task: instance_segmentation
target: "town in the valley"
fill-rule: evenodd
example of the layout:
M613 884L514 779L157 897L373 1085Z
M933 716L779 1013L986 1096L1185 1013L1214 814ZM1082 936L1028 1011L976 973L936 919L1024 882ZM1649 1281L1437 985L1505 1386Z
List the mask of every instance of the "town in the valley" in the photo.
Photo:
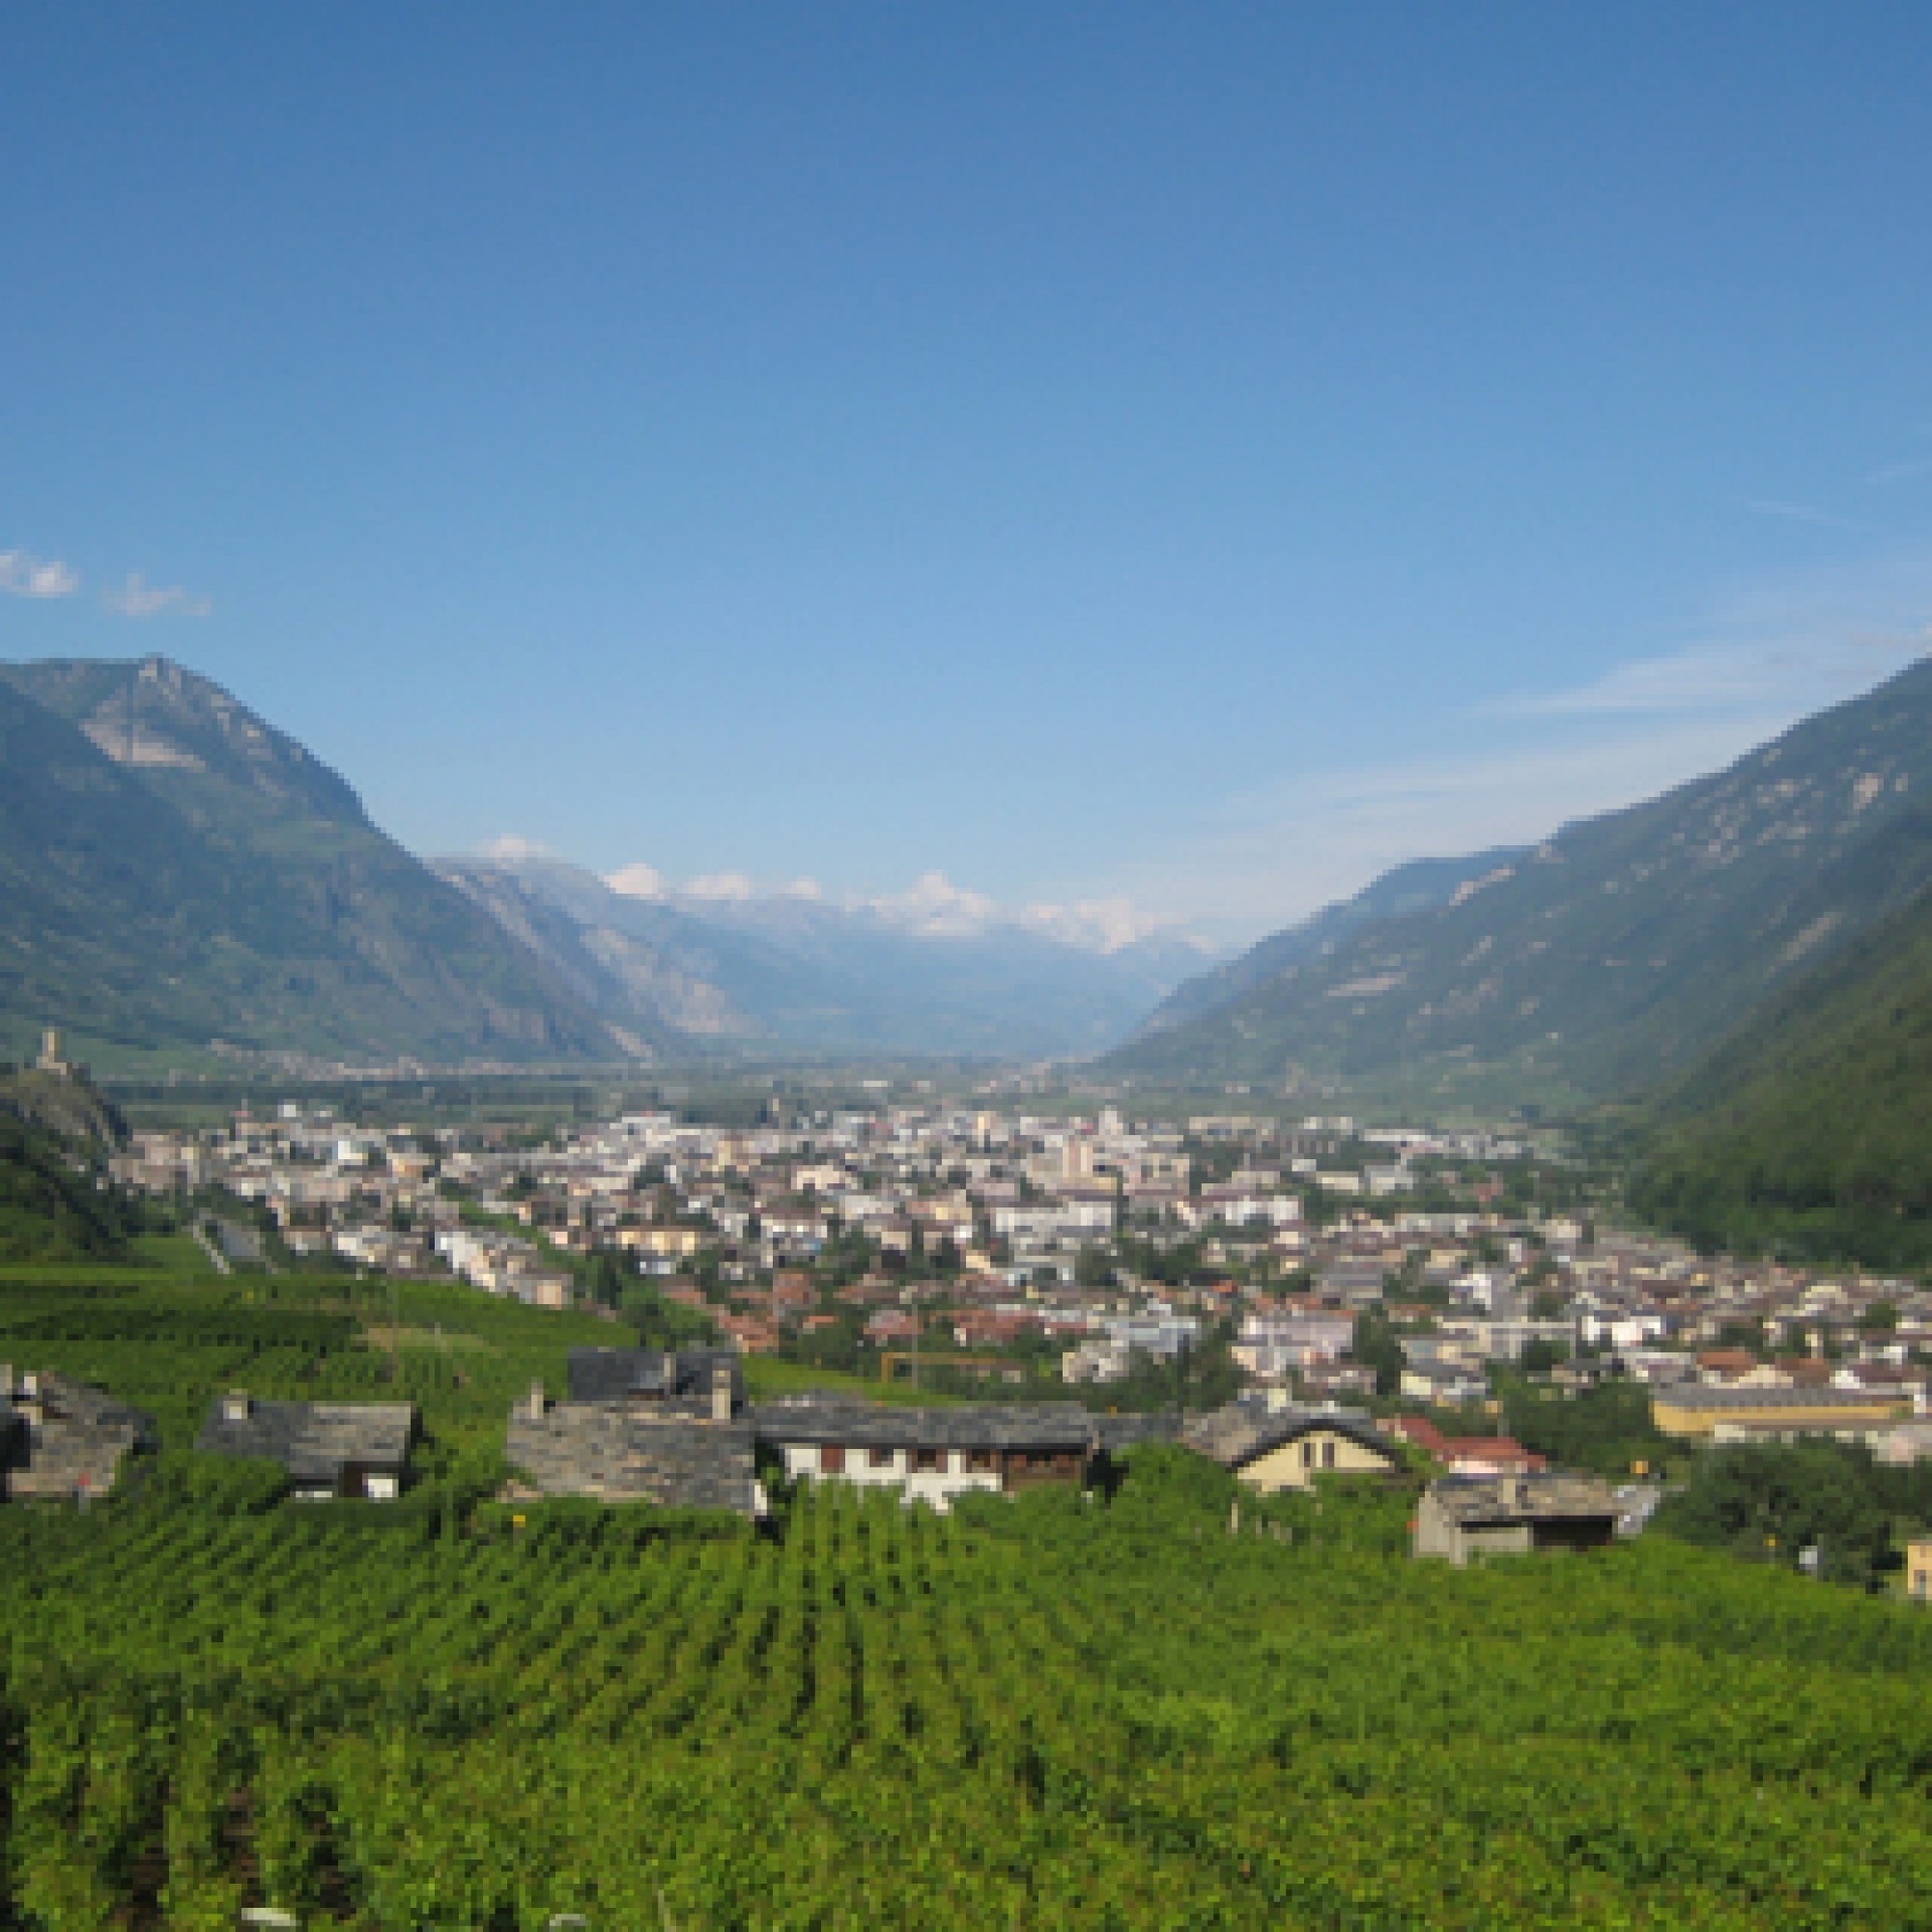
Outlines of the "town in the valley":
M764 1515L775 1480L885 1485L944 1510L962 1493L1110 1482L1136 1442L1166 1437L1213 1460L1261 1493L1311 1489L1323 1477L1431 1478L1411 1526L1416 1552L1445 1556L1587 1546L1640 1532L1661 1492L1659 1471L1638 1458L1619 1479L1569 1469L1510 1433L1501 1395L1572 1405L1622 1387L1660 1444L1834 1437L1906 1463L1932 1449L1927 1389L1932 1294L1909 1282L1701 1257L1672 1240L1617 1229L1585 1170L1537 1135L1365 1125L1346 1117L1196 1116L1153 1123L1115 1106L1048 1115L938 1100L844 1108L767 1107L762 1124L725 1127L666 1106L536 1134L482 1125L367 1126L311 1100L237 1111L223 1127L139 1131L111 1164L121 1183L185 1205L213 1266L448 1278L543 1309L591 1309L611 1323L609 1347L571 1349L566 1387L532 1386L503 1420L513 1496L575 1495ZM213 1405L199 1446L281 1462L297 1494L390 1498L407 1487L416 1425L408 1404L278 1402L237 1388ZM0 1372L16 1435L9 1492L21 1496L99 1493L153 1432L110 1396L16 1364Z

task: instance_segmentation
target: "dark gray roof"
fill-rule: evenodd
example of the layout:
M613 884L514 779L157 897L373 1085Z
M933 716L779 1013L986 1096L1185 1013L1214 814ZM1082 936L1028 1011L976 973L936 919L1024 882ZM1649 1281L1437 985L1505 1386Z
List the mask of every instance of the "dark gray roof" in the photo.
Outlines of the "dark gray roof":
M569 1400L574 1403L617 1403L640 1400L709 1402L717 1369L723 1367L730 1372L734 1407L743 1400L742 1366L737 1352L728 1349L666 1350L639 1348L625 1349L581 1348L570 1350L568 1367Z
M1183 1424L1170 1408L1158 1411L1131 1414L1111 1415L1094 1414L1091 1418L1099 1448L1114 1453L1121 1453L1142 1442L1152 1440L1174 1440L1179 1436Z
M1247 1403L1236 1403L1187 1419L1179 1438L1186 1446L1231 1469L1236 1469L1303 1435L1320 1431L1341 1435L1399 1465L1401 1454L1365 1415L1354 1411L1300 1407L1271 1411Z
M965 1404L950 1406L921 1407L843 1402L799 1402L762 1405L750 1412L759 1438L771 1442L836 1442L848 1445L909 1448L1050 1449L1061 1452L1085 1451L1098 1444L1096 1419L1079 1404Z
M1704 1385L1677 1385L1661 1392L1655 1400L1676 1408L1811 1407L1861 1406L1888 1404L1898 1406L1910 1402L1910 1395L1893 1389L1881 1388L1792 1387Z
M261 1458L279 1463L297 1481L337 1483L347 1465L383 1472L404 1472L417 1417L413 1404L330 1404L250 1400L246 1416L229 1419L225 1399L216 1399L196 1446L204 1452Z
M754 1439L750 1425L677 1418L629 1404L568 1404L552 1405L539 1419L521 1406L511 1417L506 1445L507 1460L544 1495L584 1495L610 1500L648 1500L667 1506L725 1510L748 1516L757 1512L758 1492L754 1476Z

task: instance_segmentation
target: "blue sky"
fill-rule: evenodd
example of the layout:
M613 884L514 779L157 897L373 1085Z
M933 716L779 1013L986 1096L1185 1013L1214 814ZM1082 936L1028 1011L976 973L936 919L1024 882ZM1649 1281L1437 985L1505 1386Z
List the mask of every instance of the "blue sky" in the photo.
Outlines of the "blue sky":
M434 853L518 834L587 863L891 893L932 871L1009 904L1112 900L1227 936L1267 930L1402 858L1523 838L1709 768L1809 708L1871 684L1932 643L1931 12L1921 7L99 7L11 8L0 33L0 179L8 185L0 348L0 656L170 654L217 679L342 770L405 843Z

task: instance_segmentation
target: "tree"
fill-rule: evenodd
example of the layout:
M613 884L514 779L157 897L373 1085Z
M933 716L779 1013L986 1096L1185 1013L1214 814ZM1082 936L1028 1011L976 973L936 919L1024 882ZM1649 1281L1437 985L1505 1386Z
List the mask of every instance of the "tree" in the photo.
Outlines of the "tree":
M1684 1490L1667 1498L1657 1514L1654 1527L1665 1534L1755 1560L1800 1568L1802 1552L1815 1550L1818 1576L1869 1588L1889 1564L1890 1520L1883 1504L1879 1477L1867 1450L1829 1441L1748 1443L1717 1449L1702 1463Z
M1406 1361L1405 1353L1385 1312L1378 1308L1368 1308L1356 1317L1351 1353L1354 1360L1375 1371L1376 1392L1379 1397L1399 1394Z

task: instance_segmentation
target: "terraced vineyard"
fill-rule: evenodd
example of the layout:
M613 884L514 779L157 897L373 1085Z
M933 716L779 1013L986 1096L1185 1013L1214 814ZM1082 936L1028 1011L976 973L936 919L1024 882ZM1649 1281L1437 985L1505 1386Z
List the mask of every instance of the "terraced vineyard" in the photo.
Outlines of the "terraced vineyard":
M180 1466L90 1514L0 1511L1 1720L9 1823L1 1894L20 1926L231 1926L239 1903L274 1901L320 1924L533 1928L573 1910L597 1926L1897 1926L1922 1921L1932 1741L1932 1623L1911 1610L1666 1545L1462 1575L1402 1557L1403 1499L1251 1506L1235 1535L1219 1472L1154 1449L1110 1505L1062 1492L980 1502L948 1520L834 1489L792 1501L780 1537L641 1510L270 1506L195 1493Z

